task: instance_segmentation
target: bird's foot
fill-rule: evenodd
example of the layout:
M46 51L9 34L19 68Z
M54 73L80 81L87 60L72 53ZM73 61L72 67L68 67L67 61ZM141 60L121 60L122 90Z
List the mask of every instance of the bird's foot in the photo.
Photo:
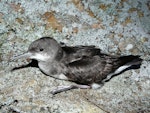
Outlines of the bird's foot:
M94 89L99 89L105 84L103 83L93 83L92 85L91 83L91 88Z
M52 92L51 90L51 94L56 95L54 94L60 93L64 91L68 91L68 90L80 88L81 89L90 89L91 87L92 86L85 85L73 84L75 85L65 86L58 86L56 90L55 88Z

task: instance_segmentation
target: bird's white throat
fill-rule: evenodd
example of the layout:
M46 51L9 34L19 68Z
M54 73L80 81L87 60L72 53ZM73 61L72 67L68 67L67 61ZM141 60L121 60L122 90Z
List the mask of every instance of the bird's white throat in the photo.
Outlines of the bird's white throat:
M31 59L35 59L39 61L46 61L51 58L50 57L50 56L46 54L35 53L34 55L30 56Z

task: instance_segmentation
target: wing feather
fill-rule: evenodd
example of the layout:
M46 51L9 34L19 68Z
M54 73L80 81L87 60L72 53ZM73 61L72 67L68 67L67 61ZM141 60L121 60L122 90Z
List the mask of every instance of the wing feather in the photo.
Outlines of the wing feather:
M76 47L68 46L63 46L62 48L64 51L67 57L65 60L66 65L67 64L80 60L90 57L92 57L96 55L100 55L100 51L102 51L100 49L95 47L96 46L74 46Z

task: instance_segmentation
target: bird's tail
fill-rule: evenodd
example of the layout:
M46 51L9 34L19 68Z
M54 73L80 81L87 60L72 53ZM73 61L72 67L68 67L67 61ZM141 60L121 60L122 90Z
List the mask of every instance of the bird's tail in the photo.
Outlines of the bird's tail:
M119 74L129 69L136 69L140 68L141 62L142 64L142 58L141 60L140 56L128 55L130 56L122 56L117 59L117 60L118 61L113 63L117 64L113 66L115 70L114 72L109 74L108 76L107 74L107 78L106 78L102 81L103 83L109 80L114 76Z
M130 56L121 56L119 59L121 63L121 65L125 65L134 66L139 66L139 68L142 62L142 58L141 60L140 56L128 55Z

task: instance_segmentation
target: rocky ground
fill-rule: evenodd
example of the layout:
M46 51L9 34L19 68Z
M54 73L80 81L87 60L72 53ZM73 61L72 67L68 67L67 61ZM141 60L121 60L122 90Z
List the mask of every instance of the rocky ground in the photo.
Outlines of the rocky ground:
M133 1L125 0L71 0L38 0L26 1L22 0L18 1L14 0L0 0L0 112L7 113L50 113L150 113L150 36L150 0L131 0ZM41 73L39 69L34 67L28 67L15 70L11 72L12 68L21 66L30 62L29 60L19 60L15 62L11 62L8 60L12 57L22 53L27 50L28 47L31 42L44 36L50 36L54 38L59 42L63 42L69 45L95 45L100 48L105 53L121 55L127 55L131 54L136 55L140 55L144 60L140 69L133 70L129 70L113 78L100 89L96 90L89 90L77 89L61 93L54 96L50 92L56 87L60 85L66 85L71 84L70 82L62 81L54 79Z

